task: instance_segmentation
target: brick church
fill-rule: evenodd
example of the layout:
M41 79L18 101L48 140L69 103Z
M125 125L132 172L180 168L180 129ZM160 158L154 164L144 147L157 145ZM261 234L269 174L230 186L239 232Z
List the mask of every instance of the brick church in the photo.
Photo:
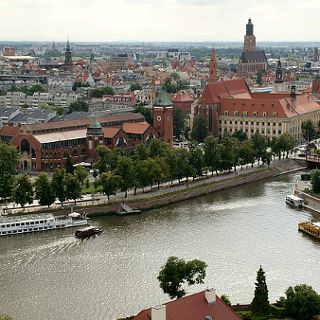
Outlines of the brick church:
M244 37L244 42L243 51L241 55L238 67L238 73L243 74L255 73L261 71L266 71L268 67L267 62L266 56L264 51L256 51L256 38L254 34L254 26L249 18L246 28L246 33Z

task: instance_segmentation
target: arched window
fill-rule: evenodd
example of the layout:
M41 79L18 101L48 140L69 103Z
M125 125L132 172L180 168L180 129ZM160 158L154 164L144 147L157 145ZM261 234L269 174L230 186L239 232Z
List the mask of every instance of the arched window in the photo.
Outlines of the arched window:
M21 153L26 152L29 154L30 152L30 146L29 142L25 139L24 138L21 142Z

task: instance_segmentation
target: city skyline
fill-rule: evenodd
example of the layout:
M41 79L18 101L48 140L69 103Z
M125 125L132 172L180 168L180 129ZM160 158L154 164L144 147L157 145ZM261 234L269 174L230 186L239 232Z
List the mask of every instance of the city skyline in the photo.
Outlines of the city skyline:
M5 0L0 3L1 20L4 27L0 32L0 41L21 41L25 40L36 41L63 41L68 37L75 42L87 41L98 42L128 41L157 42L183 41L188 42L215 41L242 41L247 21L250 17L254 24L257 41L318 41L318 28L316 12L320 9L320 2L313 0L302 2L285 0L279 3L275 0L264 1L263 8L259 0L227 0L222 3L215 0L143 0L139 1L133 0L93 0L89 2L82 0L71 0L67 2L60 0L19 0L13 1Z

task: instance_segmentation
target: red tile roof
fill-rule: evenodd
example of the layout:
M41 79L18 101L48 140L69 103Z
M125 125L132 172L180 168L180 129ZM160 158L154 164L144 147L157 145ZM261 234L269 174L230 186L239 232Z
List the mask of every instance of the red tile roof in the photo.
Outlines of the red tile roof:
M112 138L121 130L120 128L108 127L102 127L102 131L104 135L105 138Z
M9 136L13 137L17 135L19 133L20 129L19 127L10 125L6 125L1 128L0 129L0 136Z
M212 316L214 320L239 320L240 318L236 313L223 303L219 297L216 297L216 301L213 303L208 303L205 297L205 292L203 291L198 293L191 295L169 302L165 304L166 308L166 320L203 320L207 316ZM151 320L151 308L139 312L140 313L133 318L133 320Z
M124 131L124 132L134 134L144 134L146 130L150 127L150 124L146 122L136 122L134 123L123 123L122 127Z
M176 102L191 102L191 104L194 100L194 99L191 94L187 91L183 90L181 90L176 93L170 95L170 98L173 103Z

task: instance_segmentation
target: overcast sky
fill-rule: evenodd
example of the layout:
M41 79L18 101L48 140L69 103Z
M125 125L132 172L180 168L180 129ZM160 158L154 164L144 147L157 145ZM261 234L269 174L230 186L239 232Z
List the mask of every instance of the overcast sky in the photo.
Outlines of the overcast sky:
M320 0L189 0L0 0L0 41L7 40L30 40L63 41L69 36L71 42L78 41L223 41L242 41L245 30L245 25L248 18L252 18L254 25L254 32L258 41L320 41Z

